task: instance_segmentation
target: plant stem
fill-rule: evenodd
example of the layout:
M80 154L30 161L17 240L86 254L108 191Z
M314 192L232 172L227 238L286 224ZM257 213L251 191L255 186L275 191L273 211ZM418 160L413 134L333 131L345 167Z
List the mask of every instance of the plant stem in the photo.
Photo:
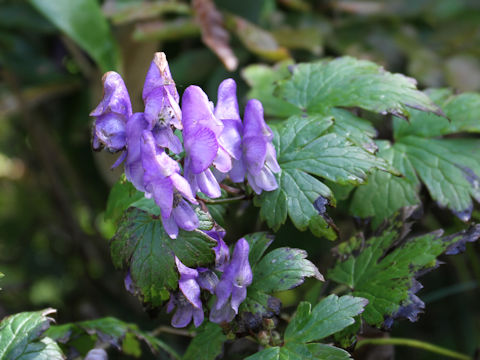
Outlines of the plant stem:
M356 346L356 350L366 345L393 345L408 346L418 348L435 353L448 357L463 360L472 360L471 357L454 351L440 347L436 345L421 341L413 339L401 338L376 338L372 339L364 339L359 341Z
M239 195L241 196L237 196L228 198L214 200L210 199L202 199L200 200L207 204L221 204L230 203L246 199L248 197L245 195Z
M176 335L189 337L193 337L197 334L194 332L190 332L190 331L172 328L168 326L163 326L163 325L156 328L148 334L154 337L155 337L162 333L166 333Z

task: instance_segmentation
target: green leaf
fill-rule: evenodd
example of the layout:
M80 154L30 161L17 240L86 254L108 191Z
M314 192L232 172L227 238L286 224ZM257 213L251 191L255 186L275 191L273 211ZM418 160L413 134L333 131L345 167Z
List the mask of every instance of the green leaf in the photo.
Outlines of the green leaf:
M105 215L105 219L113 221L116 225L121 218L123 214L131 205L133 203L144 198L144 194L134 188L134 187L130 182L126 180L125 176L122 176L115 184L112 188L109 195L106 208Z
M459 95L453 95L451 91L447 89L431 89L426 92L442 109L447 118L440 117L434 114L414 110L409 123L396 120L394 123L394 133L396 138L407 137L405 136L414 135L424 137L434 137L462 132L471 132L476 133L480 132L480 93L463 93Z
M63 359L62 355L52 343L50 340L39 339L49 327L53 319L48 316L56 312L53 308L35 312L24 312L12 315L3 319L0 325L0 359L13 360L28 359L32 359L36 356L45 358L46 354L51 354L53 359Z
M328 278L341 284L347 285L352 291L352 295L367 298L369 302L362 316L368 324L379 326L383 323L385 317L394 315L402 305L406 303L409 297L409 291L412 287L414 278L419 273L435 267L438 256L449 249L449 253L454 253L452 247L460 246L466 242L476 240L480 234L480 226L476 225L467 231L463 231L449 236L442 237L442 231L438 231L406 240L402 240L405 235L406 218L396 217L384 232L367 240L365 245L360 237L351 239L352 246L349 251L343 254L344 261L338 261L334 268L328 273Z
M251 234L244 236L249 244L249 263L253 270L254 269L266 250L274 240L273 236L265 232L259 232Z
M291 63L291 61L284 61L271 68L265 65L251 65L243 69L242 76L251 88L248 94L248 97L257 99L261 101L264 109L265 115L280 117L287 117L295 114L299 114L300 110L295 106L273 95L273 92L275 88L275 83L279 80L288 78L291 75L287 68Z
M280 302L276 299L270 296L271 293L288 290L301 285L306 277L312 277L323 281L323 277L313 263L306 259L307 254L304 250L288 248L279 248L272 251L259 260L272 240L264 233L255 233L245 237L251 247L249 258L253 274L253 282L247 289L247 298L241 306L241 312L247 311L262 317L272 313L277 313L280 309Z
M399 209L405 206L420 204L421 201L418 195L420 184L414 169L405 152L405 146L401 144L396 144L392 146L388 141L378 141L380 150L377 155L383 158L396 169L404 175L400 177L383 171L374 170L369 177L367 183L358 187L353 196L350 208L351 213L356 216L363 218L372 217L372 225L375 228L385 219L391 216Z
M307 344L289 343L281 347L271 347L263 350L245 359L248 360L347 360L351 358L349 353L336 347L324 344Z
M293 74L291 78L279 82L278 95L286 101L309 113L326 113L325 110L335 107L358 107L378 113L390 113L406 117L410 116L407 107L440 113L439 108L429 99L427 95L417 90L415 80L400 74L393 74L386 71L378 65L370 61L360 60L349 57L341 57L334 60L300 64L296 65L293 69Z
M298 307L297 312L287 327L284 339L285 343L294 342L305 343L322 339L335 333L354 323L354 317L362 312L366 304L368 303L366 299L358 297L346 296L339 297L333 294L319 302L311 311L311 304L303 301Z
M305 277L314 277L319 280L324 281L323 277L319 272L317 268L313 263L306 259L307 255L306 250L283 247L274 250L265 255L257 265L254 270L254 281L250 287L251 291L258 291L270 293L292 289L302 284Z
M356 145L373 154L377 151L377 147L373 139L377 135L377 131L370 122L357 116L346 110L342 109L332 109L331 112L334 118L334 123L330 131L344 137Z
M212 323L208 323L199 330L189 345L182 359L185 360L214 360L222 352L223 344L227 339L219 325Z
M31 4L41 13L51 21L54 25L71 38L94 59L103 71L118 70L120 63L119 52L117 46L110 30L109 25L102 13L99 3L95 0L58 0L54 1L46 0L30 0Z
M275 128L274 144L277 151L277 158L282 172L276 175L279 188L270 192L264 192L255 199L255 204L261 206L260 214L270 227L276 230L285 222L288 215L296 227L300 230L310 229L314 235L323 236L332 240L337 236L324 210L315 205L317 200L323 202L323 209L327 198L334 205L331 190L314 175L341 184L356 184L361 183L367 178L367 173L376 168L388 171L388 165L383 159L376 157L360 147L354 144L341 135L326 132L332 128L333 122L332 117L311 116L307 117L293 116Z
M139 341L144 341L155 355L159 350L163 350L170 354L173 358L179 359L178 354L161 340L139 330L138 326L134 324L124 322L116 318L109 317L92 320L74 323L70 323L58 326L53 326L47 331L46 335L57 341L67 348L79 351L84 355L89 351L94 344L99 344L110 345L128 355L133 355L137 357L141 355L141 349ZM82 347L77 344L86 345Z
M477 140L469 139L456 140L444 139L426 139L418 137L410 136L401 139L400 144L404 145L404 150L406 155L422 181L426 186L433 199L442 207L449 207L462 221L469 220L473 206L472 197L480 202L480 150Z
M21 356L16 359L20 360L64 360L65 358L58 344L53 340L51 338L45 337L36 342L28 344L27 348L26 348Z
M217 245L215 241L199 230L189 232L180 230L177 239L171 239L164 230L161 221L152 217L147 213L135 208L130 208L125 214L110 245L113 262L116 267L124 269L128 271L134 286L145 303L150 303L154 306L159 306L169 298L169 291L177 289L178 283L178 275L174 259L174 254L187 266L192 267L207 266L214 262L214 252L211 248Z

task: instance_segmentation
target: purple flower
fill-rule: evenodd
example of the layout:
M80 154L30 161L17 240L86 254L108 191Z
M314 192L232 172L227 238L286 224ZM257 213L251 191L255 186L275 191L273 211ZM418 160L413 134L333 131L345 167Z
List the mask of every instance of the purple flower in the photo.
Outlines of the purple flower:
M171 238L177 238L179 227L190 232L199 226L199 221L197 216L194 211L184 198L194 204L198 204L188 182L179 174L180 170L178 163L169 157L162 149L157 147L152 133L145 129L142 134L141 151L142 164L144 171L143 181L145 188L145 196L154 198L156 204L160 207L162 220L165 230Z
M125 172L126 178L140 191L145 191L144 180L144 171L142 161L142 147L141 147L143 131L147 129L148 125L144 117L144 113L134 113L128 120L126 124L126 151L124 154L126 155Z
M245 111L244 118L243 147L243 163L246 169L247 177L250 185L256 194L260 194L262 190L271 191L279 187L273 173L279 173L281 170L276 159L276 152L272 143L273 133L264 120L263 113L263 108L261 102L255 99L248 101Z
M230 255L228 246L226 244L223 239L226 233L223 229L220 230L216 229L214 230L206 231L207 235L208 235L217 241L217 245L213 249L215 253L215 269L223 272L229 260Z
M215 273L215 272L207 268L203 268L199 267L198 269L197 267L198 275L197 282L201 288L206 290L210 292L212 294L214 294L215 289L219 281L218 277Z
M217 104L214 111L214 115L223 122L224 127L219 137L219 143L231 157L232 164L232 168L229 173L230 177L233 182L244 182L245 171L242 159L242 137L243 127L239 112L236 91L236 82L232 79L226 79L220 84L218 89ZM226 175L216 172L215 174L218 180L222 180Z
M221 172L228 172L231 168L231 160L229 155L219 144L218 139L223 129L223 123L214 116L212 106L207 96L199 86L189 86L185 91L182 98L183 125L184 125L183 135L186 157L185 155L184 173L190 184L194 193L200 190L206 195L213 198L220 197L221 193L219 185L212 172L209 168L212 165Z
M172 126L178 129L182 129L182 114L179 105L179 96L172 78L166 57L163 52L156 53L147 73L142 95L145 105L145 118L154 135L157 145L169 149L175 153L180 153L182 149L181 141L174 135Z
M132 114L132 109L129 95L123 80L119 74L113 71L105 73L102 79L104 91L103 98L99 104L89 115L95 117L95 121L93 131L93 146L94 150L99 150L104 147L111 152L117 152L123 150L126 144L126 137L125 128L127 120Z
M210 321L217 323L230 322L238 312L239 305L245 300L247 293L247 287L251 284L253 275L248 261L249 249L249 243L242 237L236 244L230 261L222 275L221 279L216 287L215 292L217 300L210 313Z
M197 281L199 275L197 270L187 267L176 257L175 258L176 265L180 275L179 284L179 291L171 296L169 303L167 305L167 312L170 313L176 306L177 310L173 316L171 323L173 327L179 328L187 326L191 321L193 317L195 327L197 327L204 321L204 314L200 297L200 286Z

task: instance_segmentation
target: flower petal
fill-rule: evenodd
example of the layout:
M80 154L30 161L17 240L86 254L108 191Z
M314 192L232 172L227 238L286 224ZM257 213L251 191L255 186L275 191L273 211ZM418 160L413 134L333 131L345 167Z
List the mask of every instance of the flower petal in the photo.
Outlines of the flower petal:
M254 136L252 137L244 138L243 149L244 147L244 152L243 157L244 163L248 172L254 175L258 174L264 166L267 150L267 142L263 137L259 136Z
M213 164L217 170L224 173L228 173L231 170L232 166L232 162L230 157L228 153L220 146L219 146L216 158L214 159Z
M160 127L158 126L153 129L153 133L156 141L156 144L161 147L169 149L176 154L182 153L183 149L180 139L176 136L170 126L164 127Z
M176 222L172 216L166 218L162 217L161 218L163 226L165 231L169 236L170 238L175 239L176 239L178 235L179 229Z
M214 294L214 292L215 288L219 281L218 276L212 270L205 268L198 268L198 275L197 282L200 287L200 288L204 289L208 291L212 294Z
M144 102L149 95L151 91L157 88L165 86L172 95L178 104L179 96L175 86L175 83L172 77L166 57L165 53L161 52L156 52L148 70L146 77L143 90L142 95Z
M243 159L238 160L234 159L232 161L232 169L229 173L230 179L235 183L239 183L244 182L246 171L246 169L244 165Z
M263 112L263 107L260 101L254 99L250 99L247 103L245 110L244 117L244 124L243 135L244 137L257 136L263 136L266 140L271 141L273 137L273 132L264 121Z
M177 309L171 320L171 325L176 328L181 328L185 327L191 322L193 314L194 309L192 305L190 304L180 306L178 304Z
M210 313L209 320L212 322L219 324L226 322L229 322L233 320L235 316L235 312L234 311L231 307L229 303L225 303L224 305L217 309L217 307L213 307Z
M122 77L116 72L112 71L105 73L102 79L103 85L103 98L99 104L90 114L90 116L99 116L108 113L114 113L125 116L125 120L132 115L132 109L129 94Z
M185 129L198 126L206 127L214 132L215 136L218 137L222 131L223 127L223 123L214 116L210 103L207 96L200 87L191 84L185 91L182 97L182 117L183 125Z
M170 178L174 187L188 200L192 203L194 204L198 204L198 203L187 180L179 174L175 173L170 176Z
M182 199L176 207L172 211L173 216L177 225L181 228L188 231L192 231L199 227L199 221L197 215L191 207L186 201Z
M267 143L267 149L265 163L266 165L272 172L277 173L281 171L281 169L277 161L276 156L276 152L275 148L272 143Z
M218 149L218 143L215 134L209 129L205 127L194 127L196 128L185 129L184 134L184 139L185 149L190 160L191 171L195 174L203 172L210 166L217 155Z
M236 92L236 84L234 80L229 78L222 81L218 89L217 103L214 114L217 119L221 119L223 121L226 119L240 119L237 99Z
M240 120L223 120L224 126L223 130L218 140L220 145L227 151L230 156L236 159L240 158L242 154L242 131L243 133L242 125Z
M211 198L217 198L221 196L221 190L219 185L216 179L210 169L208 169L199 174L195 175L198 186L201 191L206 195Z
M247 290L246 286L237 286L234 284L231 297L231 308L236 312L234 313L238 314L238 309L240 305L245 299L247 295Z
M115 113L107 113L96 118L94 129L96 140L100 142L105 145L108 150L114 152L122 150L126 144L126 128L125 130L126 119L124 115L120 115Z
M147 123L144 118L142 113L134 113L128 120L126 126L126 139L127 155L125 167L125 173L128 180L140 191L144 191L144 181L143 183L144 172L141 153L142 135L147 126Z
M204 318L204 313L202 308L199 309L195 308L193 310L193 317L194 325L195 327L199 327L203 322Z
M270 169L265 167L256 175L247 174L247 176L249 183L257 194L261 194L261 190L258 192L252 185L253 182L258 190L258 188L267 191L272 191L278 188L278 185L275 176Z

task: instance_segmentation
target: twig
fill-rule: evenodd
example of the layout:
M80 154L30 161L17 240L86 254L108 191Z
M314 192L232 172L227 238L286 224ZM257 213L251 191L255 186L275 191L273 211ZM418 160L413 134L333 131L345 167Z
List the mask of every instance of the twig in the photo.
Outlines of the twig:
M456 359L465 360L472 360L471 357L454 351L440 347L436 345L421 341L413 339L401 338L375 338L373 339L364 339L359 341L356 346L355 350L367 345L396 345L413 347L418 348L435 353L448 357Z
M192 338L196 336L196 332L189 332L188 330L184 330L172 328L171 327L162 325L149 332L149 335L155 337L161 334L161 333L165 333L182 336L191 337L193 337Z
M245 195L241 195L239 196L221 199L214 200L210 199L202 199L200 200L207 204L220 204L231 203L246 199L248 197Z

